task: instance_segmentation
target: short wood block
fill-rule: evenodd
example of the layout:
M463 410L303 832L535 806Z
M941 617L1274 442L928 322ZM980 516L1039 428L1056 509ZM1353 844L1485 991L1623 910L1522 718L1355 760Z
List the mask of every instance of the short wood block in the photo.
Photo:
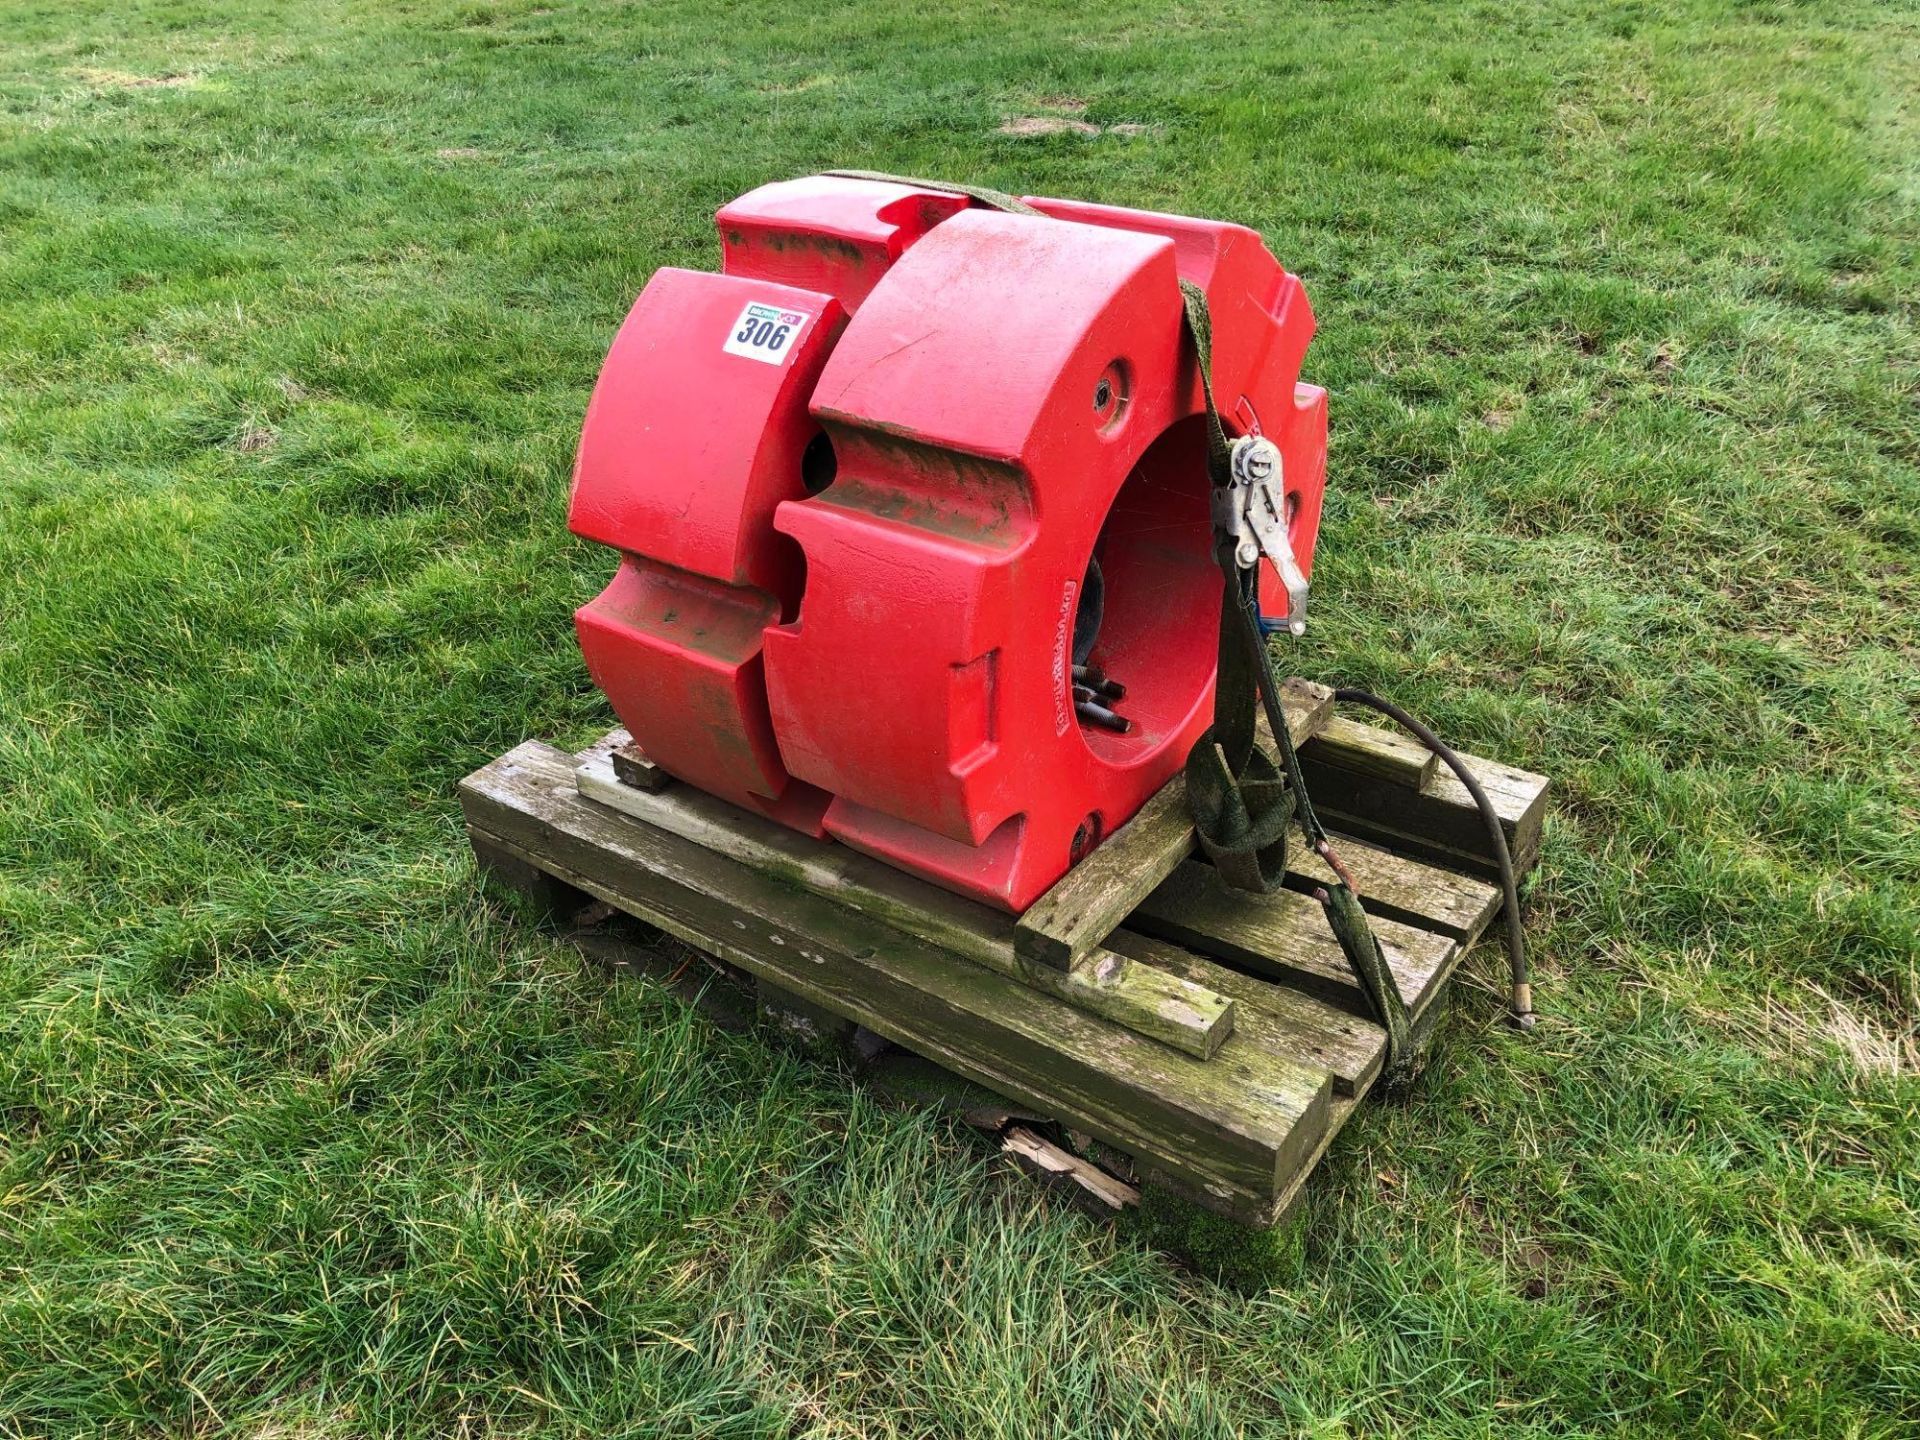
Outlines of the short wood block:
M1330 719L1317 738L1328 742L1321 749L1331 752L1337 751L1343 768L1415 789L1424 785L1434 772L1439 758L1416 738L1386 728L1367 725L1337 714Z
M547 916L563 919L576 913L592 903L592 897L555 877L517 854L475 838L473 845L476 860L482 871L499 885L529 901L536 910Z
M1196 977L1237 1001L1237 1034L1273 1053L1288 1055L1304 1064L1325 1067L1333 1077L1336 1093L1349 1096L1363 1093L1384 1067L1386 1031L1370 1018L1359 1017L1312 994L1226 969L1184 948L1132 929L1121 929L1108 940L1116 951L1175 973Z
M632 788L648 792L657 792L673 782L673 777L658 765L651 761L630 738L612 744L609 750L609 760L615 777L622 783ZM616 733L623 736L628 733L623 730Z

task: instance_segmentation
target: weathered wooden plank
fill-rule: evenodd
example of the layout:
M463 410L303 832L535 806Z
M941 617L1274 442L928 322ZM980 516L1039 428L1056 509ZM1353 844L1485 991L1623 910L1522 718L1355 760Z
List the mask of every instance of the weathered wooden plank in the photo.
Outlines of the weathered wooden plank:
M1361 1097L1340 1097L1331 1106L1328 1127L1304 1164L1281 1186L1264 1223L1274 1226L1285 1222L1293 1207L1299 1200L1309 1179L1317 1168L1335 1138L1359 1104Z
M1016 953L1030 963L1068 971L1111 932L1134 906L1192 852L1194 837L1184 780L1178 776L1158 790L1135 815L1081 861L1018 918L1013 928Z
M1192 854L1195 840L1183 775L1176 774L1145 806L1090 853L1021 915L1014 928L1016 953L1031 963L1069 970L1119 924L1163 879ZM1296 747L1315 735L1332 718L1331 690L1296 678L1282 683L1282 707ZM1259 742L1272 753L1277 746L1263 716L1258 725Z
M1154 965L1202 984L1236 1000L1236 1040L1330 1071L1338 1095L1361 1095L1381 1071L1387 1036L1380 1025L1307 993L1276 982L1233 971L1177 945L1124 927L1109 936L1109 946L1141 964Z
M684 784L658 792L636 791L615 779L606 740L581 753L573 780L582 795L775 877L871 915L1083 1009L1200 1058L1211 1056L1234 1029L1234 1002L1199 986L1096 947L1074 972L1029 964L1017 957L1012 936L1013 917L936 887L841 845L810 838Z
M1014 1100L1060 1119L1197 1187L1222 1208L1255 1220L1266 1214L1300 1158L1318 1146L1332 1091L1330 1075L1231 1041L1205 1063L1034 991L1017 980L971 965L884 922L651 826L638 825L578 795L572 756L530 742L468 777L459 790L468 826L477 839L862 1025Z
M1473 798L1449 768L1439 764L1417 789L1353 767L1355 752L1343 737L1350 733L1345 727L1335 735L1321 734L1300 748L1301 769L1318 813L1327 826L1405 854L1483 877L1498 873L1488 835ZM1461 756L1495 806L1517 871L1523 873L1537 861L1542 837L1548 778L1473 756ZM1375 736L1389 733L1367 725L1352 728Z
M1338 834L1332 837L1337 856L1350 872L1368 913L1453 937L1466 947L1473 944L1497 912L1501 901L1499 886L1488 881L1412 859ZM1334 874L1320 857L1297 840L1289 849L1286 885L1304 891L1333 882Z
M1394 730L1367 725L1337 714L1330 718L1316 738L1328 742L1321 747L1324 752L1337 754L1343 768L1415 789L1420 788L1432 776L1438 758L1418 740Z
M676 785L660 793L635 792L612 775L607 739L579 752L571 783L590 800L751 866L786 884L833 898L1004 973L1011 973L1013 917L930 884L842 845L816 840L734 806L692 786Z
M1191 860L1175 871L1128 920L1128 927L1190 948L1259 974L1276 977L1365 1019L1373 1013L1316 901L1289 889L1258 896L1228 887L1211 867ZM1450 937L1376 917L1372 925L1410 1015L1416 1017L1431 1001L1461 948Z
M1129 958L1103 946L1090 954L1090 963L1070 973L1018 962L1017 978L1061 1000L1201 1059L1212 1057L1235 1030L1238 1008L1234 1000L1195 982L1154 967L1137 965Z

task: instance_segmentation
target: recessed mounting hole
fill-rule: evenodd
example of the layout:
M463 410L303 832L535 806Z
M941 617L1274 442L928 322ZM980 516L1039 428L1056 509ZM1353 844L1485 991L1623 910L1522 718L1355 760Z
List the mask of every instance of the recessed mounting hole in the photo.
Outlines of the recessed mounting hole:
M801 458L801 476L803 485L808 495L818 495L832 484L837 474L837 457L830 437L822 430L807 445Z
M1123 360L1116 359L1108 364L1097 379L1093 391L1093 408L1097 424L1105 431L1116 427L1126 411L1130 391L1128 368Z
M1093 849L1100 839L1100 818L1097 812L1088 814L1076 829L1070 845L1070 864L1077 864Z

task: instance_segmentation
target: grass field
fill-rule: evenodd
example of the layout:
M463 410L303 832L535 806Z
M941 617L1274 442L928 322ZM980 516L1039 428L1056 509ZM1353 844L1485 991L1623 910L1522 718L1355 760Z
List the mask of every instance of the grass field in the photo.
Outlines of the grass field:
M0 1435L1162 1436L1910 1436L1920 1427L1920 333L1919 9L1903 3L938 4L128 3L0 8ZM1322 324L1308 371L1333 393L1333 459L1312 632L1286 666L1395 695L1465 745L1556 776L1554 828L1530 904L1544 1026L1525 1038L1499 1023L1497 952L1484 948L1417 1092L1356 1119L1314 1184L1299 1275L1265 1290L1223 1285L1011 1177L967 1131L883 1106L839 1074L709 1027L649 982L617 983L477 889L451 796L457 777L526 736L582 742L610 722L572 646L569 617L609 568L562 525L572 443L600 357L631 297L658 265L714 265L713 209L758 182L853 164L1245 220L1308 282Z

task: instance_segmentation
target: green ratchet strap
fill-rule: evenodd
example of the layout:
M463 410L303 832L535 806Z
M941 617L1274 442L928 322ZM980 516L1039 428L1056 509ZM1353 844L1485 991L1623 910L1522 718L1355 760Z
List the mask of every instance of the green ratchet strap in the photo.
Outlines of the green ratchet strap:
M1010 213L1036 216L1043 213L1016 197L990 188L939 181L933 181L881 172L852 169L836 169L823 172L826 176L889 183L964 196L988 207Z
M1334 935L1387 1033L1386 1079L1393 1083L1409 1076L1414 1058L1407 1010L1355 890L1312 809L1258 621L1257 568L1240 569L1232 540L1216 535L1216 557L1224 576L1214 720L1193 746L1185 765L1191 807L1200 844L1228 885L1260 894L1277 888L1285 869L1288 824L1297 818L1309 843L1338 877L1332 885L1314 890ZM1211 377L1211 322L1205 290L1184 278L1180 283L1186 327L1193 341L1205 400L1208 475L1214 488L1231 485L1231 446L1220 417ZM825 172L831 176L897 184L960 195L996 210L1029 216L1043 213L1015 197L989 188L844 168ZM1284 773L1255 743L1256 703L1263 706L1280 752Z
M1185 764L1189 798L1201 847L1230 886L1260 894L1274 889L1285 868L1288 823L1295 817L1295 792L1255 741L1255 693L1261 656L1230 637L1237 635L1236 614L1257 602L1253 594L1257 571L1240 571L1229 544L1216 535L1216 556L1224 575L1213 725L1198 738ZM1210 312L1204 290L1192 281L1180 280L1186 327L1193 340L1205 399L1207 467L1211 484L1219 490L1231 484L1231 450L1212 390Z
M1195 742L1185 764L1190 807L1201 847L1229 886L1261 894L1274 889L1285 870L1288 827L1295 815L1297 793L1263 750L1255 745L1258 654L1241 642L1238 615L1247 611L1251 574L1238 571L1229 557L1219 625L1220 643L1213 723Z
M1351 880L1312 807L1257 618L1257 607L1251 594L1247 603L1235 605L1242 649L1252 652L1258 694L1278 746L1302 830L1310 845L1334 873L1335 883L1314 890L1334 935L1387 1033L1386 1081L1394 1084L1411 1076L1414 1059L1410 1023L1406 1007Z
M1232 538L1216 534L1215 548L1224 583L1213 725L1198 738L1185 764L1190 802L1200 843L1228 885L1261 894L1276 889L1285 870L1287 824L1296 817L1309 844L1336 874L1334 884L1315 889L1330 928L1387 1033L1386 1079L1394 1083L1410 1075L1414 1056L1406 1007L1353 885L1312 808L1258 620L1257 567L1240 568ZM1205 294L1196 284L1181 281L1187 329L1193 340L1205 398L1209 478L1216 488L1232 484L1231 451L1217 407L1211 379L1211 325ZM1254 743L1255 703L1263 707L1279 749L1284 775Z
M1209 305L1204 289L1193 281L1182 279L1178 282L1181 293L1186 326L1194 342L1206 407L1207 465L1210 480L1217 489L1231 484L1231 447L1220 418L1211 377L1211 326Z

